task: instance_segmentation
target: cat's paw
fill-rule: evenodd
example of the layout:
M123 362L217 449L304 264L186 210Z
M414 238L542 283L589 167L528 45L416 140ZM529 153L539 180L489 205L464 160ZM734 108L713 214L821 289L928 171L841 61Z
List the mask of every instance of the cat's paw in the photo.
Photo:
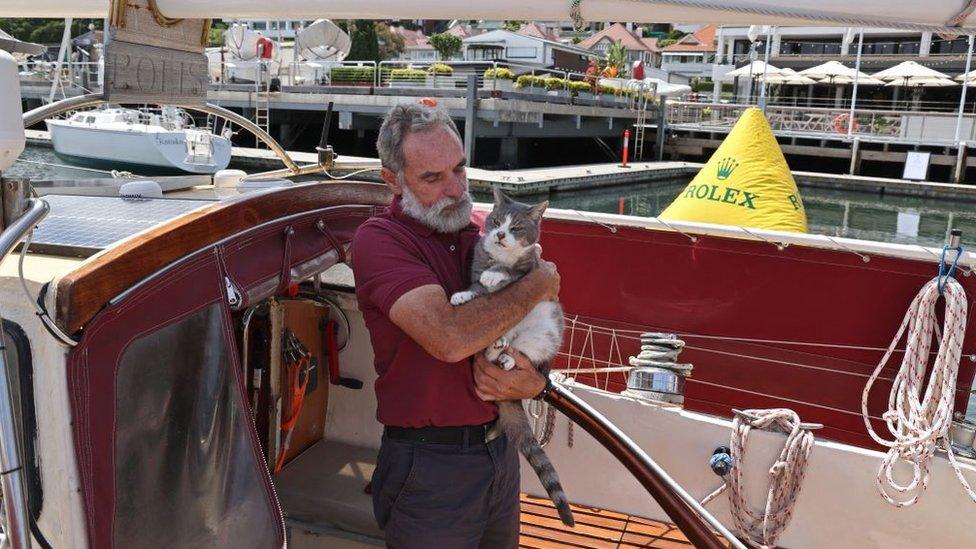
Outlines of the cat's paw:
M509 277L504 273L492 270L486 270L480 275L479 281L482 285L489 289L494 287L506 280Z
M542 248L540 244L537 243L533 245L534 253L535 253L537 258L541 258L542 254Z
M515 359L509 355L503 353L497 358L496 363L500 366L506 371L511 370L516 366Z
M508 346L507 338L503 336L494 341L485 351L485 357L491 362L496 362L499 357Z
M450 303L455 306L461 305L468 302L472 300L475 296L474 292L470 291L462 291L456 293L452 295L450 299Z

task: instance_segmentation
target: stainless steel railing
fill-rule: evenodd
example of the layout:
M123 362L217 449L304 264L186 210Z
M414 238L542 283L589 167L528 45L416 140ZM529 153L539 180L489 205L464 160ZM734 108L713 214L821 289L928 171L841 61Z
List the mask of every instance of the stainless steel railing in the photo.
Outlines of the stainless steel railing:
M0 479L6 523L4 533L11 549L30 549L30 543L23 463L20 453L21 445L17 433L11 382L7 369L6 350L0 353ZM49 213L49 205L43 199L29 199L26 211L7 228L0 233L0 261L13 251L14 247Z

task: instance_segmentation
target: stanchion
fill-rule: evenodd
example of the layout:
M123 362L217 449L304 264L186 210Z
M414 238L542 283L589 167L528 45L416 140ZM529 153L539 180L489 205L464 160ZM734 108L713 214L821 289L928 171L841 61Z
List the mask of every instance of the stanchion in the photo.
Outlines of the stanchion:
M628 129L624 131L623 142L622 158L622 162L618 167L627 168L631 167L628 164L629 148L630 130Z

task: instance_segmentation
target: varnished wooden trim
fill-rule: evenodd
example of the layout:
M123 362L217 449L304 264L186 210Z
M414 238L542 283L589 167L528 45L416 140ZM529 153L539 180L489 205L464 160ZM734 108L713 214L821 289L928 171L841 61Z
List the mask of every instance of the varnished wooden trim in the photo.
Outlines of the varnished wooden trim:
M223 201L173 219L151 230L131 238L95 257L58 281L56 301L56 317L59 324L67 333L74 334L113 298L134 284L169 264L193 252L260 224L303 212L327 207L345 205L386 206L392 197L385 185L360 182L316 182L254 193Z

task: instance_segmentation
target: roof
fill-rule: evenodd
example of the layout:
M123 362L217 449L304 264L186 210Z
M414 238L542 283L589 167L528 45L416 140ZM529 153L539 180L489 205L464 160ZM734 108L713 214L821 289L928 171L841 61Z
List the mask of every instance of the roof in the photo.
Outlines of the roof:
M524 39L530 39L548 45L552 48L576 54L587 56L593 55L593 52L581 48L577 45L564 44L559 42L534 36L516 33L502 29L498 29L481 34L477 36L467 38L463 40L465 44L500 44L506 42L510 38L514 37Z
M717 50L715 43L716 25L706 25L694 33L686 35L673 44L663 48L662 52L666 53L683 52L713 52Z
M518 34L535 37L551 41L558 41L560 37L559 34L558 29L548 28L546 26L533 22L524 24L515 32Z
M636 34L630 31L621 23L615 23L577 44L578 47L589 50L593 49L598 44L605 39L615 43L620 41L625 50L656 51L650 48L647 42Z
M482 29L476 28L470 25L458 23L449 28L446 33L456 36L462 39L481 34L486 31Z
M421 30L410 30L400 26L391 26L390 28L392 32L402 37L404 41L404 47L408 48L417 45L421 42L426 42L427 38Z

